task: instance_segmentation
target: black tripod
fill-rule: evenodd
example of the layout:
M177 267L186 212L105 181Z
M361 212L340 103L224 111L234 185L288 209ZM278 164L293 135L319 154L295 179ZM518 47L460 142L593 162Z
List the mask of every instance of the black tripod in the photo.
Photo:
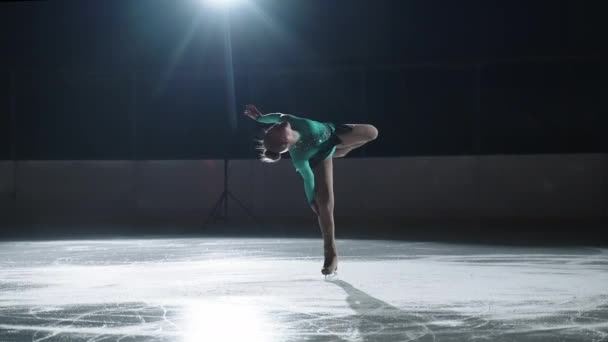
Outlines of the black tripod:
M224 51L225 55L226 97L226 102L229 115L231 129L234 135L236 129L237 122L235 93L234 84L234 76L230 30L229 10L227 7L223 16ZM256 223L262 223L241 201L228 190L228 168L229 160L224 158L224 189L211 212L205 223L206 224L212 220L214 224L219 220L226 222L229 221L228 212L228 202L230 198L237 203Z
M210 223L208 222L211 221L215 223L219 220L226 222L229 221L228 212L228 202L229 198L236 202L252 219L258 223L262 222L235 196L228 190L228 168L229 160L224 158L224 189L207 219L204 224Z

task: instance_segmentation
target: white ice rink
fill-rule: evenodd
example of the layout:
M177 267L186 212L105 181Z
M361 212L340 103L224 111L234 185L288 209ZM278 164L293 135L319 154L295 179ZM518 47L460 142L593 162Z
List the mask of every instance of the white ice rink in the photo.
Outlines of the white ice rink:
M339 240L339 277L326 282L320 272L322 264L322 243L320 239L185 239L120 239L36 242L0 242L0 341L87 341L91 342L166 341L200 342L205 341L427 341L608 341L608 250L588 247L558 248L506 247L453 244Z

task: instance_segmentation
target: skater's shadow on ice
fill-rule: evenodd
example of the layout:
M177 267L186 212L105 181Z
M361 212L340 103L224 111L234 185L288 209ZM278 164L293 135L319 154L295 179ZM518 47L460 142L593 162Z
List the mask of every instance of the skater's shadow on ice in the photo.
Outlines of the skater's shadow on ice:
M381 300L373 297L342 280L331 280L330 282L340 287L346 292L347 296L346 300L348 304L357 314L341 318L339 325L335 322L325 329L329 332L333 332L342 339L349 341L385 341L419 339L426 335L433 340L433 332L429 329L420 316L404 311Z

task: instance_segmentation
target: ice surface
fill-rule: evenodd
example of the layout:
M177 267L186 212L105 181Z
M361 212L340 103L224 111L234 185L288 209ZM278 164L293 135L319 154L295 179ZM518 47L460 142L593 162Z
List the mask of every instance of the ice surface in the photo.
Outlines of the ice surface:
M608 250L595 248L551 248L509 247L407 242L339 240L339 277L327 282L322 274L322 241L306 239L190 239L123 239L0 243L0 341L86 341L90 342L167 341L452 341L475 340L504 341L608 341Z

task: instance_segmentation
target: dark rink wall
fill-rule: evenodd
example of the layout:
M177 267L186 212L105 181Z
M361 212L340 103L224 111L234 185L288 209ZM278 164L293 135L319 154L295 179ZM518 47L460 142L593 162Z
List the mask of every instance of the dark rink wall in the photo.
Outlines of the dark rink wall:
M348 231L348 225L399 224L402 229L421 223L434 223L448 227L456 223L489 225L499 222L513 222L537 225L605 223L608 216L608 154L583 154L549 155L370 158L334 159L335 214L337 225L343 224L341 233ZM204 232L202 225L223 190L223 160L172 161L153 161L38 161L0 162L0 221L5 235L22 224L40 226L35 231L44 235L46 224L69 224L134 225L137 232L147 232L147 227L155 226L188 227L187 232ZM236 160L230 162L229 190L264 222L283 226L316 225L314 214L307 206L301 180L288 159L275 164L264 164L255 160ZM228 212L235 223L255 223L231 200Z

